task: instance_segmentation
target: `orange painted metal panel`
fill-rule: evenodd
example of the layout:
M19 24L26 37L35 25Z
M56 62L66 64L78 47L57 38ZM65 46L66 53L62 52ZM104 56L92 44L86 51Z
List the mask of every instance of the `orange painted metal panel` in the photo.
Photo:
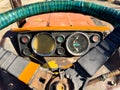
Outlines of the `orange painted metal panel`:
M19 76L18 79L22 81L27 84L28 84L32 77L40 66L40 65L33 62L29 62L29 63L23 71Z
M95 26L95 23L91 20L90 16L88 16L81 14L71 13L66 14L68 15L69 21L70 23L71 21L72 26Z
M51 27L52 26L70 26L70 23L68 17L66 13L52 13L49 21Z
M24 26L25 27L38 27L43 26L41 27L50 26L95 26L94 22L90 19L90 17L85 15L73 13L64 13L60 12L62 13L53 13L45 14L34 16L29 18L27 22Z
M50 27L29 27L17 28L13 28L12 31L17 32L29 31L33 32L32 31L34 32L35 31L100 31L101 32L108 31L111 29L109 27L105 26L52 26Z
M39 26L40 28L40 26L44 27L47 26L50 14L42 14L44 15L39 15L30 17L27 22L23 27L34 27Z

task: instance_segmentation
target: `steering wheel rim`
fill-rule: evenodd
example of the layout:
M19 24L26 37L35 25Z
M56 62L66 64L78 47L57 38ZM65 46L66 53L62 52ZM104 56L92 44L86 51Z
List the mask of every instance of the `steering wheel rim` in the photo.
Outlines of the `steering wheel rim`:
M2 29L11 24L22 19L35 15L40 14L55 12L69 12L80 13L93 16L97 18L108 22L112 24L114 27L119 26L120 20L120 12L117 10L103 6L93 3L82 1L61 1L63 2L59 1L50 1L48 2L40 2L31 4L16 8L16 9L5 12L0 14L0 29Z

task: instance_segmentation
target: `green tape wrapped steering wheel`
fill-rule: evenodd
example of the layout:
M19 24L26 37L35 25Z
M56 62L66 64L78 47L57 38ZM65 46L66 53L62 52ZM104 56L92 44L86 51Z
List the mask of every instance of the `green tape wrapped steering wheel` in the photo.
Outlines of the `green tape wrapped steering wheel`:
M114 10L114 9L103 6L88 2L80 1L52 1L48 2L40 2L28 5L27 5L20 7L16 8L16 9L5 12L6 13L1 13L0 16L0 29L2 29L11 24L24 18L26 18L34 15L46 13L57 12L69 12L80 13L90 15L100 19L106 21L110 23L114 26L118 26L120 23L120 11Z

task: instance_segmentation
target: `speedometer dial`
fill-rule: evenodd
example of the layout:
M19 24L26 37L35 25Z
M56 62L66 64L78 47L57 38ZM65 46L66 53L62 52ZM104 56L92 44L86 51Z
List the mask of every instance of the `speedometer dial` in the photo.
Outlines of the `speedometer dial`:
M32 45L32 48L35 53L41 56L49 56L54 53L56 46L56 42L54 38L48 33L39 33L33 37L31 45Z
M85 54L89 49L90 44L88 36L86 34L79 32L77 32L69 36L66 42L66 47L69 53L75 56L77 56Z

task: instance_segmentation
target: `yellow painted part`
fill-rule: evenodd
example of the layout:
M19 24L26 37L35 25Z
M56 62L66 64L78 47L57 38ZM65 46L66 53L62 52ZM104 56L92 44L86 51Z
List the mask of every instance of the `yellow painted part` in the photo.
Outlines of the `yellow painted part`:
M19 76L18 79L22 81L26 84L28 84L34 74L39 67L40 65L33 62L29 62L29 63L23 71Z
M58 63L57 65L56 61L52 60L47 63L43 65L43 67L48 68L53 68L51 69L58 68Z
M59 66L56 62L55 60L52 60L42 66L45 68L52 68L50 69L58 68L65 69L70 68L73 64L72 63L64 66L59 67Z
M30 32L39 31L97 31L102 32L111 30L110 29L110 27L106 26L53 26L49 27L35 27L21 28L13 28L12 31L17 32L21 32L32 31Z

